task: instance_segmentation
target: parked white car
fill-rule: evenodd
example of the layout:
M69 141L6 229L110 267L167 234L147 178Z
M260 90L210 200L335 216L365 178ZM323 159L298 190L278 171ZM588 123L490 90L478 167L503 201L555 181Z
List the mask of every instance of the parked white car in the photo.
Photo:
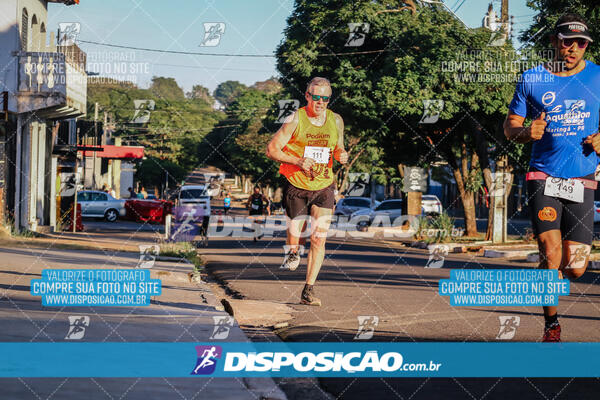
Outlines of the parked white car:
M210 215L211 211L210 196L204 185L185 185L180 188L177 198L177 204L181 206L190 205L196 205L200 207L204 210L205 214L203 215Z
M81 205L82 217L92 217L103 218L109 222L115 222L121 215L121 217L125 216L125 200L116 199L106 192L89 190L85 190L77 192L77 203Z
M438 197L434 195L422 195L422 214L427 215L437 214L438 215L443 212L443 208L441 203Z

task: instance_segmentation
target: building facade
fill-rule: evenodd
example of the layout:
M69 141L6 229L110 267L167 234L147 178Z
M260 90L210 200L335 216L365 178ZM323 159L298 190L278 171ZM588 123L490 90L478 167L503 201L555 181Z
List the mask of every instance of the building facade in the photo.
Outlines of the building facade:
M68 6L78 3L78 0L1 0L0 5L0 80L3 92L7 93L7 116L4 122L0 142L4 142L3 167L2 207L4 216L4 224L12 225L16 231L25 230L37 231L47 227L56 227L57 215L57 196L61 189L56 187L59 170L67 170L60 165L65 159L63 154L55 154L60 126L75 124L75 118L84 115L86 111L87 81L85 54L74 44L58 47L57 36L47 28L48 2L61 3ZM76 157L67 163L74 163L73 167L76 172ZM67 128L67 132L73 132L71 128ZM73 135L68 135L71 141Z

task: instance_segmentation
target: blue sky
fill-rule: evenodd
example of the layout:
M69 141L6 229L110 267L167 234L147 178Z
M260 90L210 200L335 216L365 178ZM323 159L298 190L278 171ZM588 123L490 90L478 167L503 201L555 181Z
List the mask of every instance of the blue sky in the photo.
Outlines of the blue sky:
M56 31L60 22L79 22L81 26L80 40L146 48L194 52L205 52L225 54L271 54L282 39L287 17L292 13L293 0L120 0L81 0L80 4L68 7L58 4L49 4L48 30ZM221 82L228 80L238 80L248 85L277 75L274 57L254 58L223 57L192 55L179 55L112 48L82 42L80 46L88 55L88 70L103 70L125 68L121 63L126 61L128 72L118 71L116 76L126 78L134 76L139 86L146 87L153 75L173 77L187 92L195 84L200 84L212 90ZM469 27L479 27L490 0L444 0L452 10L460 5L457 14ZM217 47L199 46L204 38L204 23L225 22L225 32ZM526 7L525 0L511 0L509 12L517 17L516 31L524 29L529 25L534 12ZM494 7L499 13L501 1L494 1Z

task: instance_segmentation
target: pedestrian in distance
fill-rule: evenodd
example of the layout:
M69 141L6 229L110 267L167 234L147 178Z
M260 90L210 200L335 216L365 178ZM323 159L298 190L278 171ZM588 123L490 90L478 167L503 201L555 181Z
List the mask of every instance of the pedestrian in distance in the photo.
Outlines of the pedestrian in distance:
M225 195L223 202L224 206L224 215L227 215L230 210L231 206L231 196L229 192Z
M249 216L253 222L252 226L253 226L254 235L253 239L255 242L263 237L262 230L259 225L259 221L263 214L265 205L267 201L265 197L261 192L259 186L255 186L253 193L247 200L246 207L249 211Z
M298 268L300 261L299 247L302 234L307 226L307 218L311 220L310 245L307 263L306 281L301 296L301 304L320 306L322 301L314 295L314 285L323 262L325 254L325 243L334 207L334 193L336 186L332 169L334 158L343 164L347 163L348 155L345 150L343 137L344 123L339 115L327 109L332 93L331 83L326 78L315 77L308 83L305 95L307 104L287 118L268 145L266 155L271 159L281 164L279 172L287 178L283 199L287 215L291 220L288 225L286 245L289 249L285 255L281 269L293 271Z
M136 193L131 186L130 188L129 186L128 190L130 198L130 199L134 199L137 198L137 194Z
M600 66L584 59L585 51L592 41L586 20L577 14L564 14L557 20L551 39L555 52L553 60L524 72L517 86L504 126L504 132L507 139L522 143L533 142L529 171L526 175L533 230L537 237L540 257L540 268L558 269L559 276L576 279L583 275L587 266L592 244L594 221L594 194L597 184L594 176L600 160L600 136L598 132L600 100L597 94L600 90ZM562 336L556 306L543 306L545 325L542 342L559 342ZM527 117L533 121L528 127L523 126Z

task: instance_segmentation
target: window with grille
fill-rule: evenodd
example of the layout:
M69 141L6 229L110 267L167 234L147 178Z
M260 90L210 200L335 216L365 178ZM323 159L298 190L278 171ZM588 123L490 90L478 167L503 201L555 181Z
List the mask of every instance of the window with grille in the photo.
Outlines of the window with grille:
M27 51L28 33L28 29L29 19L27 10L23 7L22 15L21 36L21 48L23 51Z

